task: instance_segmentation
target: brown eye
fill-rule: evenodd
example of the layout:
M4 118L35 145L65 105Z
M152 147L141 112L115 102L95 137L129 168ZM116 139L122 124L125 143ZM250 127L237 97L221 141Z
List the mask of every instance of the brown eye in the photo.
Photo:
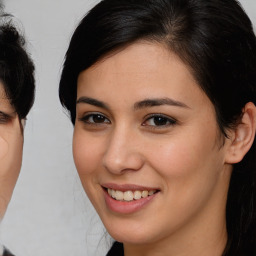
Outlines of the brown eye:
M163 117L159 117L161 116L157 117L154 117L153 120L154 125L158 126L161 125L159 126L163 125L166 125L168 123L168 119Z
M176 120L170 118L163 115L154 115L150 117L143 123L144 126L148 125L146 126L156 126L154 127L161 126L159 127L163 126L167 126L174 125L176 122Z
M4 124L8 122L11 118L10 116L0 111L0 124Z
M90 118L90 122L91 121L95 123L104 123L106 119L104 116L97 114L93 115L88 119L88 122Z
M107 123L107 124L111 122L103 115L98 113L94 113L96 114L89 114L79 119L82 121L89 124L102 124Z

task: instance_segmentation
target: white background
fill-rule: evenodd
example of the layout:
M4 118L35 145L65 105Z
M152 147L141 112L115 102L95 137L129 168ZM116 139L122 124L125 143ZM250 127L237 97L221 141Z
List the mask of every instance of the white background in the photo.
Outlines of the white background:
M25 34L29 42L28 47L36 66L36 80L37 84L35 105L29 115L25 132L24 159L21 173L4 220L1 225L0 240L18 256L98 256L105 255L109 241L104 234L104 229L84 193L74 166L72 156L72 134L73 128L68 118L64 113L58 99L58 84L64 55L74 28L85 13L99 1L93 0L5 0L6 11L10 12L16 17L15 21ZM242 4L256 25L256 0L241 0Z

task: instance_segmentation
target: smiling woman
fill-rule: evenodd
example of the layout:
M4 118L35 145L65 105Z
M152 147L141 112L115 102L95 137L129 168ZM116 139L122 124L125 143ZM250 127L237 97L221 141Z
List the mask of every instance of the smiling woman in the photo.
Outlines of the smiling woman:
M126 0L104 0L94 7L81 22L74 34L67 52L60 83L60 101L70 112L74 126L73 149L74 159L83 187L110 235L116 240L108 255L171 255L244 256L255 255L256 222L256 162L255 158L256 102L256 40L250 20L236 1L204 0L144 0L140 1Z

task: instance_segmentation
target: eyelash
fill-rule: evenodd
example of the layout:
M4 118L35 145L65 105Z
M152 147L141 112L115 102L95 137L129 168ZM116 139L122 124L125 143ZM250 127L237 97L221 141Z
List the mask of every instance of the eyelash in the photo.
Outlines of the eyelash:
M4 113L0 111L0 124L4 124L9 123L7 122L11 119L11 115L10 117L9 115Z
M150 114L142 124L142 126L147 126L151 128L152 129L159 129L164 128L175 125L178 122L174 119L169 117L162 114L152 114L151 116ZM112 122L104 115L100 113L90 113L78 119L88 125L96 125L109 124ZM152 119L155 124L156 125L150 124L146 124ZM154 122L159 121L160 123L158 125ZM94 119L96 118L99 118L98 122ZM158 120L155 119L158 118Z
M107 117L104 117L106 116L100 113L92 113L88 114L78 119L81 121L85 123L85 124L92 125L102 125L104 123L104 124L108 124L111 123ZM100 120L104 119L105 120L103 121L108 120L108 122L94 122L96 121L94 120L89 121L90 118L95 118L97 117L102 119Z
M148 116L146 120L144 121L142 125L145 126L147 125L148 126L152 129L156 129L167 128L167 127L175 125L177 122L176 120L165 115L161 114L151 114L153 115ZM158 125L155 123L155 125L149 124L150 125L145 124L150 120L152 119L154 123L156 120L157 117L159 122L165 122L163 123Z

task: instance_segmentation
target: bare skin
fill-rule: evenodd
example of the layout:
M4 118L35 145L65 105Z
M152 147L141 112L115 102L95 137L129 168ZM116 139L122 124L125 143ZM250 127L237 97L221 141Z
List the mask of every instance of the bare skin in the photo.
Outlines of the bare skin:
M2 85L0 83L0 165L1 163L0 172L0 218L3 217L9 202L15 185L20 171L22 159L23 139L23 135L21 127L21 123L18 116L6 95Z
M227 194L233 164L243 154L234 147L237 134L232 132L229 139L225 138L224 146L220 147L220 134L216 119L214 107L209 99L200 88L187 67L177 56L159 44L138 42L104 59L79 75L77 97L77 117L74 130L73 151L75 163L84 188L110 235L118 241L124 243L125 256L159 256L163 255L176 256L196 256L200 255L221 256L227 240L225 213ZM113 199L117 194L110 195L113 191L122 197L123 193L135 190L151 190L155 193L147 198L148 202L144 204L144 199L128 201ZM249 121L255 118L255 108L253 104L252 111Z

